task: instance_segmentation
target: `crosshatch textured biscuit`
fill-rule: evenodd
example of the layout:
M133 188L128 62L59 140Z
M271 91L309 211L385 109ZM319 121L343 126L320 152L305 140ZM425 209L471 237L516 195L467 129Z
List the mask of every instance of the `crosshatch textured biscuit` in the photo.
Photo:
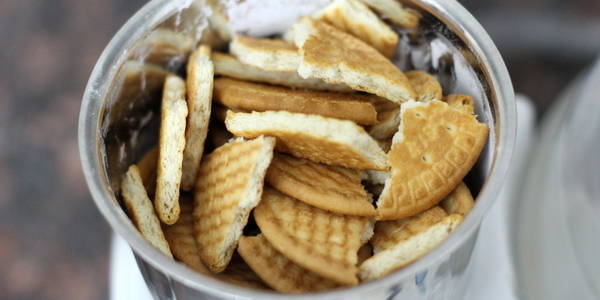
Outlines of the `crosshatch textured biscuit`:
M212 153L204 158L201 164L195 191L195 205L194 212L196 236L196 241L200 248L199 253L204 264L213 272L220 272L225 269L232 256L243 228L247 222L251 209L255 207L261 199L264 177L272 158L275 138L261 136L253 140L246 141L242 139L237 139L217 149Z
M394 23L402 27L406 28L413 29L419 26L419 22L420 16L416 11L406 8L402 5L400 1L396 0L360 0L376 11Z
M372 93L398 103L404 102L416 98L416 93L412 88L407 78L402 71L378 51L362 41L334 27L323 22L304 17L293 26L293 38L301 56L298 72L302 78L319 78L329 83L344 84L358 90Z
M391 248L397 244L423 231L444 219L448 214L443 209L438 206L434 207L414 216L392 221L381 221L376 223L375 228L375 233L370 241L371 244L375 253Z
M194 231L193 204L191 197L189 199L182 194L180 204L180 216L177 222L172 225L162 225L165 237L168 242L174 257L191 268L203 274L211 274L201 261L198 252L198 248L196 244Z
M433 249L443 242L460 223L464 217L457 214L453 214L443 218L442 220L411 236L389 248L378 252L360 265L359 277L364 281L370 281L378 279L413 262Z
M463 111L467 113L472 114L474 113L474 102L473 98L467 95L459 94L451 94L446 97L445 100L450 106Z
M481 151L487 140L488 129L486 125L478 122L475 116L453 108L444 102L434 100L426 103L416 102L403 103L401 110L402 123L399 132L394 135L392 148L388 154L392 175L378 201L378 218L382 220L396 219L411 216L423 211L437 204L459 184L475 163Z
M303 293L323 291L333 289L341 286L333 281L324 278L303 268L289 259L284 255L278 251L260 234L258 236L250 237L242 236L239 242L238 251L242 257L253 270L270 286L277 291L284 293Z
M227 78L220 78L215 81L214 97L216 101L232 109L250 111L283 110L291 112L321 115L327 117L350 120L362 125L373 125L377 120L377 112L369 101L372 96L358 94L300 90L248 82Z
M313 206L336 213L360 216L375 216L376 212L361 182L359 170L324 165L282 154L275 154L268 171L265 179L267 183L281 192Z
M262 135L277 137L277 150L324 164L343 166L349 168L386 170L388 166L385 154L373 138L366 133L363 128L350 121L341 120L314 115L310 115L280 111L269 111L265 112L241 113L228 112L225 123L228 130L238 136L251 138Z
M186 128L186 145L183 156L183 167L181 183L181 189L188 191L194 187L197 172L204 149L204 145L207 135L211 111L211 107L213 88L214 67L209 56L211 51L208 46L202 45L190 56L187 68L187 89L188 97L187 101L189 110Z
M299 76L296 70L288 72L280 71L268 71L243 63L231 55L213 52L212 57L215 69L215 74L222 75L242 80L246 80L285 86L296 88L303 88L315 90L324 90L344 92L350 92L353 90L347 86L336 84L329 84L319 79L313 78L309 78L305 79Z
M148 197L141 178L138 167L135 165L130 166L121 183L121 191L125 205L134 224L138 229L144 238L150 242L155 247L166 255L172 257L170 249L153 208L152 203Z
M465 216L471 211L475 203L471 193L468 187L464 183L460 183L453 192L444 199L440 204L443 208L448 214L459 214Z
M263 281L252 269L244 260L238 253L234 253L229 264L225 270L221 273L215 274L211 274L216 278L232 284L254 289L270 290L269 288Z
M166 224L174 224L178 219L180 210L179 205L179 195L182 172L182 166L183 154L186 142L185 139L186 119L188 114L187 105L185 99L185 84L184 80L177 76L173 75L167 77L165 82L161 107L161 120L159 142L159 153L157 171L157 181L155 195L155 209L161 221Z
M357 252L362 244L366 243L373 233L372 222L369 218L350 216L332 213L306 204L283 194L273 189L267 188L259 205L254 209L254 217L262 233L275 248L295 263L321 276L345 285L354 285L358 283L356 275Z
M317 13L314 17L319 20L327 22L335 27L356 37L370 45L388 58L394 57L398 42L398 35L386 24L378 17L364 4L358 0L334 0L330 5Z
M241 62L269 71L296 71L298 67L299 59L298 51L295 45L281 40L262 38L256 38L240 36L233 38L230 44L230 52L238 58Z
M442 100L442 88L440 84L437 79L433 76L427 73L422 71L414 70L406 73L407 78L408 78L411 85L417 94L417 100L419 101Z

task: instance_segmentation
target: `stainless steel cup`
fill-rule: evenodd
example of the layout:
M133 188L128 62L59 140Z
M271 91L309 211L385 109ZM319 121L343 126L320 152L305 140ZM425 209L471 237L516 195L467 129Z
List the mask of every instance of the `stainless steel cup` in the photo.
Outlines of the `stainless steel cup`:
M94 69L85 91L79 119L79 145L84 173L91 193L99 209L114 231L123 237L133 249L140 269L147 284L155 298L166 299L245 298L303 298L309 296L316 299L350 298L421 299L461 299L469 285L465 278L482 217L498 195L509 165L515 137L516 119L513 88L504 63L494 44L480 25L458 2L451 0L412 0L409 4L426 15L422 35L404 34L400 49L401 54L396 62L403 67L422 68L436 74L444 86L445 93L466 92L475 96L479 118L490 126L490 139L475 168L466 178L476 197L476 206L466 219L444 243L414 263L382 279L353 287L319 294L296 296L248 289L219 281L200 274L165 256L146 242L131 223L120 205L111 183L118 174L109 169L110 160L107 156L107 139L112 138L107 130L115 120L106 117L121 83L119 75L137 44L166 20L184 11L191 1L187 0L153 0L136 13L118 32L105 49ZM124 153L121 164L133 160ZM198 19L206 17L199 13Z

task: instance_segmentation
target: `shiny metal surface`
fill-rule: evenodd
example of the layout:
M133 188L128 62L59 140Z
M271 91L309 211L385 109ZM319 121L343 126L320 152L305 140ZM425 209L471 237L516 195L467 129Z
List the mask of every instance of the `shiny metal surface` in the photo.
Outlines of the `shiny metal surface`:
M476 238L481 219L498 194L508 168L514 143L516 122L513 88L503 61L492 41L473 17L457 1L424 0L411 2L417 7L432 14L448 27L440 29L450 31L460 39L479 69L478 78L482 81L487 102L481 103L478 112L491 128L491 140L478 164L475 181L481 187L477 199L477 205L462 225L458 227L446 242L414 263L380 280L337 291L308 295L316 299L361 298L460 299L468 285L465 281L465 273ZM114 230L126 239L133 249L144 277L155 297L162 299L263 298L303 298L307 295L295 296L252 290L228 284L202 275L164 256L141 237L121 208L111 188L106 163L102 123L107 101L113 91L119 69L128 58L128 53L139 39L191 1L153 0L146 5L123 26L106 48L99 60L88 83L81 108L79 124L79 145L84 173L91 193L100 211Z

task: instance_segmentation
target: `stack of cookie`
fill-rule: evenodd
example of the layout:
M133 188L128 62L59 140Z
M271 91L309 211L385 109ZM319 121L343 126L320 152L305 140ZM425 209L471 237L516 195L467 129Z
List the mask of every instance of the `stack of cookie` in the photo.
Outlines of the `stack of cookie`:
M230 54L212 52L208 45L201 45L189 58L186 79L172 74L167 76L164 85L158 146L128 170L122 182L122 195L128 211L138 229L157 248L203 274L251 288L270 288L287 293L315 292L354 285L380 278L414 261L444 241L475 205L470 192L462 180L473 166L487 140L488 128L475 117L473 99L465 95L443 95L442 87L434 76L421 71L402 72L388 59L395 54L399 36L368 7L383 14L395 11L389 21L399 26L415 27L414 13L394 1L337 0L315 15L298 20L282 39L235 37L229 43Z

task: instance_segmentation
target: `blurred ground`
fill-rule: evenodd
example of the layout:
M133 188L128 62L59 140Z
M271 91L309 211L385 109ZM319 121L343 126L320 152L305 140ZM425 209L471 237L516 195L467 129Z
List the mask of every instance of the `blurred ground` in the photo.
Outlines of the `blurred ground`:
M146 0L51 0L0 0L0 123L0 268L0 299L107 299L108 246L110 230L98 213L88 193L80 168L76 139L78 113L84 86L95 62L112 35ZM560 90L600 52L600 2L595 0L569 1L543 0L511 1L488 1L464 0L463 4L478 18L498 45L507 63L516 91L532 96L539 110L544 111Z

